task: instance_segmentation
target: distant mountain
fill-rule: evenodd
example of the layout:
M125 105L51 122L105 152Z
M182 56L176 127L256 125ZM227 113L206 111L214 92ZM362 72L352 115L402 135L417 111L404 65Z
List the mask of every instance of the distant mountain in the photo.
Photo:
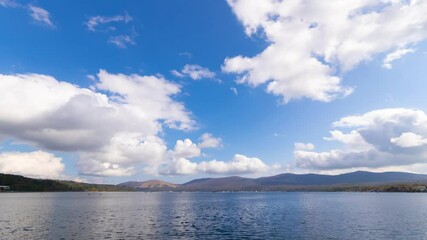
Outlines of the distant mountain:
M378 186L393 186L401 184L414 184L422 183L427 185L427 175L398 172L389 172L377 173L371 172L360 171L350 173L335 175L305 174L295 174L287 173L269 177L253 178L245 178L236 176L220 178L208 178L196 179L180 185L171 183L161 184L154 183L166 183L158 180L143 182L128 182L119 185L135 188L142 191L300 191L304 190L311 191L343 191L347 190L354 191L364 191L368 190L372 187L378 188Z
M246 178L235 176L230 177L218 178L210 178L196 179L186 183L182 184L181 188L188 190L199 190L216 191L220 191L225 189L234 191L235 190L245 189L250 188L257 186L255 179L250 178Z
M178 184L175 184L159 180L151 180L147 181L140 182L136 181L131 181L119 184L117 185L119 186L135 188L140 189L148 189L167 188L175 188L179 186Z
M70 181L55 180L41 179L37 179L29 178L17 175L5 174L0 174L0 185L10 186L11 191L18 192L49 192L72 191L134 191L135 189L131 188L113 185L95 184L82 183Z
M378 183L402 182L423 181L427 181L427 175L416 174L400 172L387 172L379 173L360 171L355 172L337 175L304 174L289 174L291 173L282 174L270 177L263 177L254 180L261 185L271 185L275 186L280 185L326 185L349 184Z

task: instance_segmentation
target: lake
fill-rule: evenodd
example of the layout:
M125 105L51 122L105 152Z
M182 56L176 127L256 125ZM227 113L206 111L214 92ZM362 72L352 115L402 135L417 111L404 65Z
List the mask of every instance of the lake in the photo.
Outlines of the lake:
M427 239L427 194L417 193L145 193L141 192L117 193L82 193L0 193L0 239Z

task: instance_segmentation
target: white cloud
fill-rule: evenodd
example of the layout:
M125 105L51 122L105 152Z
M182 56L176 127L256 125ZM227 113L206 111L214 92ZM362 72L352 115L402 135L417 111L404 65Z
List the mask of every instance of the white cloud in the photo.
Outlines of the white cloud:
M180 51L179 56L184 56L188 58L189 59L191 59L193 56L193 54L189 52L181 52Z
M136 173L140 164L145 165L156 166L164 162L167 152L167 148L163 140L156 136L144 136L139 133L118 133L111 138L109 143L101 148L100 150L89 152L82 152L77 164L81 174L85 175L102 176L129 176Z
M116 36L113 36L109 38L108 42L120 48L126 48L129 44L131 45L135 45L134 37L133 37L130 35L120 35Z
M126 12L125 11L124 15L106 16L93 16L89 18L85 24L90 31L97 31L101 30L97 28L101 25L102 25L110 23L119 22L127 23L133 20L133 18Z
M298 142L294 144L295 149L298 150L314 150L315 148L314 144L310 143L300 143Z
M30 16L37 22L53 27L54 25L50 19L50 13L44 9L42 8L31 5L29 5L28 8L30 12Z
M223 72L239 74L238 82L256 86L267 84L267 92L280 96L287 102L293 99L308 98L321 101L330 101L338 97L345 96L351 93L352 89L341 85L341 74L352 69L362 62L370 60L378 54L387 53L396 49L403 49L418 43L427 37L426 27L427 23L427 2L414 0L364 0L350 1L335 0L329 1L307 0L290 0L286 1L274 0L227 0L230 6L240 22L244 25L246 34L250 36L261 32L270 46L254 57L238 56L226 59L223 66Z
M0 6L8 8L13 8L18 7L21 5L19 4L13 0L0 0Z
M399 137L395 138L391 138L391 142L398 146L405 148L417 147L422 146L427 144L427 138L424 137L411 132L404 132L406 133L402 133Z
M8 152L0 153L0 172L3 173L10 174L23 175L28 177L46 179L57 179L61 178L65 167L63 163L61 158L55 157L53 154L41 151L37 151L28 153L18 152Z
M333 124L335 127L346 128L351 128L350 133L344 133L336 130L331 132L331 137L325 138L330 141L334 140L342 143L344 148L321 152L305 150L295 149L294 154L297 166L304 169L323 170L351 169L358 168L373 169L395 167L407 168L409 166L416 164L427 164L427 115L421 110L398 108L392 109L382 109L369 112L362 115L349 116L341 119Z
M180 86L161 77L149 76L142 76L135 74L131 75L117 74L111 74L103 70L101 70L98 75L100 81L96 86L98 89L107 91L117 96L119 100L127 104L123 105L130 107L135 107L140 110L141 116L154 119L162 119L168 127L183 130L188 130L193 129L194 122L182 103L176 101L171 97L181 92Z
M171 73L175 76L181 78L185 77L185 75L176 70L171 70Z
M199 80L205 78L210 78L210 79L215 77L215 73L210 71L208 68L193 64L186 64L180 72L176 70L172 70L171 73L176 76L179 77L189 77L194 80Z
M231 87L230 89L234 95L238 95L238 91L235 87Z
M204 133L200 138L201 142L197 145L201 148L217 148L221 146L221 138L217 138L212 135L213 134L208 133Z
M208 161L196 162L192 162L189 160L184 158L180 158L174 159L160 169L160 174L167 175L176 175L199 174L203 173L214 174L244 174L259 173L268 171L271 168L258 158L253 158L245 156L240 154L236 154L232 160L228 162L214 160Z
M173 152L173 156L178 159L181 158L192 158L197 157L201 155L201 149L194 143L189 139L184 139L186 140L177 140Z
M382 66L387 69L391 69L392 67L392 62L401 58L405 55L409 53L411 53L415 51L414 49L397 49L397 50L388 54L387 55L384 59L383 61L383 65Z
M365 141L358 131L354 130L350 131L350 133L344 133L338 130L334 130L330 132L331 136L323 138L328 141L337 141L343 143L348 149L357 150L363 150L371 148L372 146Z
M123 32L123 25L129 23L134 19L126 12L122 15L108 16L92 16L84 23L89 31L96 32L101 32L105 34L109 35L108 43L112 44L119 48L126 48L130 45L136 45L135 39L137 35L137 33L133 27L129 30L129 28L127 32Z
M127 175L137 170L133 167L139 164L161 164L163 160L163 155L166 150L165 145L157 135L166 127L182 130L189 130L193 128L194 122L182 103L176 101L172 98L180 92L180 86L160 77L134 75L112 74L100 69L97 81L91 90L83 88L64 82L59 81L50 76L35 74L0 75L0 90L3 94L0 100L0 134L5 139L9 139L30 144L43 149L76 152L80 155L78 166L82 173L90 175Z

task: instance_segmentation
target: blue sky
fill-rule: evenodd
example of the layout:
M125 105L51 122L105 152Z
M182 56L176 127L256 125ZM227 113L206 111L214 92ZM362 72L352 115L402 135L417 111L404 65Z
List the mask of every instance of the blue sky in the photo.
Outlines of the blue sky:
M24 1L0 0L0 90L7 95L0 102L3 111L0 115L0 172L12 173L44 178L59 178L116 183L127 180L142 180L156 178L177 182L182 182L196 177L237 175L246 176L264 176L287 172L317 172L331 174L362 169L376 171L396 170L426 173L427 131L420 123L427 121L426 83L427 34L426 3L414 1L356 1L348 6L333 1L339 11L315 2L291 1L154 1ZM343 19L341 26L328 18L332 13ZM116 111L114 117L100 110L101 106ZM350 122L343 118L354 116ZM62 83L72 83L66 88Z

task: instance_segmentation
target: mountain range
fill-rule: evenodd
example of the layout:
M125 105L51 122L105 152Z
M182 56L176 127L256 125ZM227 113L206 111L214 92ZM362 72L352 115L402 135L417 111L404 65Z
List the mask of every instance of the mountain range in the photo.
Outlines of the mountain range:
M427 192L427 175L399 172L387 172L379 173L358 171L339 175L301 174L296 174L286 173L268 177L252 178L248 178L235 176L218 178L204 178L196 179L182 184L178 184L157 180L144 181L140 182L136 181L127 182L115 185L79 183L71 181L40 179L29 178L17 175L3 174L0 173L0 185L10 186L11 191L19 192L68 191L144 191L148 192L155 191L173 191L177 192L188 191L202 191L206 192L229 191L370 191L393 192Z
M377 189L380 187L413 184L427 184L427 175L399 172L387 172L379 173L360 171L337 175L303 174L299 174L285 173L269 177L253 178L247 178L235 176L219 178L205 178L197 179L181 184L176 184L157 180L153 180L141 182L127 182L119 184L118 186L135 188L140 191L305 191L303 190L312 191L365 191L371 189Z

